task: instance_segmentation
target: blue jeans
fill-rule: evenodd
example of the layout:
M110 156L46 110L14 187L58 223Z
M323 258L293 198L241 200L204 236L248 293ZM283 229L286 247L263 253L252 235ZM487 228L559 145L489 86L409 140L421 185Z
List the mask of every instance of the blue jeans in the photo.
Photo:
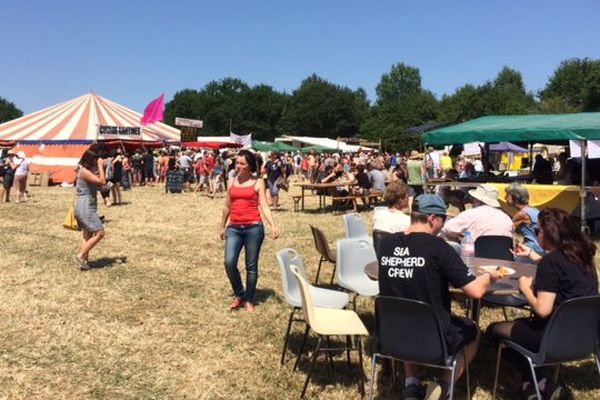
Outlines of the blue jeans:
M235 296L243 299L247 302L253 303L258 276L258 263L260 250L264 237L264 227L262 223L242 226L229 225L226 230L225 257L225 268ZM246 290L244 290L239 270L237 266L242 245L245 249L246 275Z

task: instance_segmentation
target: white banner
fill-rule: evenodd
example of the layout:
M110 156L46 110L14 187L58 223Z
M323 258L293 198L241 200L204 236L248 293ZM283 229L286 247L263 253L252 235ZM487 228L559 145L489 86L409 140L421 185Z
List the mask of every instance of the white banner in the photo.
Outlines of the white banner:
M569 140L570 156L572 158L580 158L582 153L581 148L581 141L577 140Z
M464 154L468 156L471 155L481 155L481 150L480 146L481 142L473 142L471 143L465 143L463 147L464 147Z
M232 132L230 132L230 141L234 143L241 144L243 148L247 148L251 147L252 141L251 134L245 135L238 135Z
M589 159L593 159L600 158L600 141L598 140L591 140L587 142L588 148L588 157Z
M176 116L175 123L177 126L181 126L197 128L203 128L203 121L201 120L196 120L177 117Z

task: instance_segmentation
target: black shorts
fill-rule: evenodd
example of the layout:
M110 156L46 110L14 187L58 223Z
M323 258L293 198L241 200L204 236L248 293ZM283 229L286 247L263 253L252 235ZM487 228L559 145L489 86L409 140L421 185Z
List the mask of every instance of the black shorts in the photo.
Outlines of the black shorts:
M474 321L470 319L456 316L451 316L451 325L449 331L446 335L446 339L449 354L454 354L462 348L472 342L477 338L478 328Z

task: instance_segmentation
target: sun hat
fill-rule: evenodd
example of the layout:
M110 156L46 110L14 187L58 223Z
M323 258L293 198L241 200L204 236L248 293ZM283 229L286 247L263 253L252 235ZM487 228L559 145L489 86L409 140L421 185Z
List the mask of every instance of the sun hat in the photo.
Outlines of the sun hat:
M12 149L11 149L7 152L7 156L16 155L15 151Z
M498 202L498 198L499 194L497 189L493 186L482 184L483 185L478 185L476 189L469 190L469 195L487 205L496 208L500 208L500 203Z
M415 200L417 203L417 211L423 214L446 215L447 210L447 206L444 201L440 196L433 194L423 194L418 196Z
M417 159L422 157L422 156L418 151L414 150L412 150L410 154L409 159Z

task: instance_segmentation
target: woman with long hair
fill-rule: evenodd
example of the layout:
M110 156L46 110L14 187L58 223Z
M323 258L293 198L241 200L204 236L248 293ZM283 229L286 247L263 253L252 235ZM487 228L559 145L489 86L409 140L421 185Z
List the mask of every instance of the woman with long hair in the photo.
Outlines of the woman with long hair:
M255 311L254 298L258 276L258 263L260 250L264 237L264 229L261 217L261 212L271 227L273 239L277 239L280 233L278 227L275 223L266 198L264 181L256 175L259 170L258 161L255 155L247 150L240 150L236 159L236 175L228 191L223 211L220 235L221 239L226 241L224 258L225 268L234 293L234 298L230 306L232 310L244 307L246 311L251 312ZM240 273L237 265L242 247L245 247L246 277L246 289L242 283Z
M594 260L596 245L582 233L578 222L564 210L549 207L538 214L538 226L536 230L538 243L545 252L543 257L525 245L519 244L515 251L515 256L528 257L538 264L535 281L530 277L523 276L519 278L519 288L529 304L534 316L513 321L494 323L487 330L497 340L507 338L534 352L538 351L546 324L556 308L569 299L598 294L598 280ZM532 383L533 379L528 363L522 356L507 348L504 359L520 372L523 383L522 388L526 398L535 397L536 392ZM557 399L562 389L545 376L538 374L539 386L544 399Z
M104 186L106 183L104 167L104 160L99 157L99 145L93 144L82 156L79 162L79 167L76 180L76 187L77 197L74 211L79 227L83 233L83 240L80 251L75 257L76 264L81 270L85 270L89 269L88 263L89 253L105 236L104 228L101 220L97 212L97 193L100 187Z

